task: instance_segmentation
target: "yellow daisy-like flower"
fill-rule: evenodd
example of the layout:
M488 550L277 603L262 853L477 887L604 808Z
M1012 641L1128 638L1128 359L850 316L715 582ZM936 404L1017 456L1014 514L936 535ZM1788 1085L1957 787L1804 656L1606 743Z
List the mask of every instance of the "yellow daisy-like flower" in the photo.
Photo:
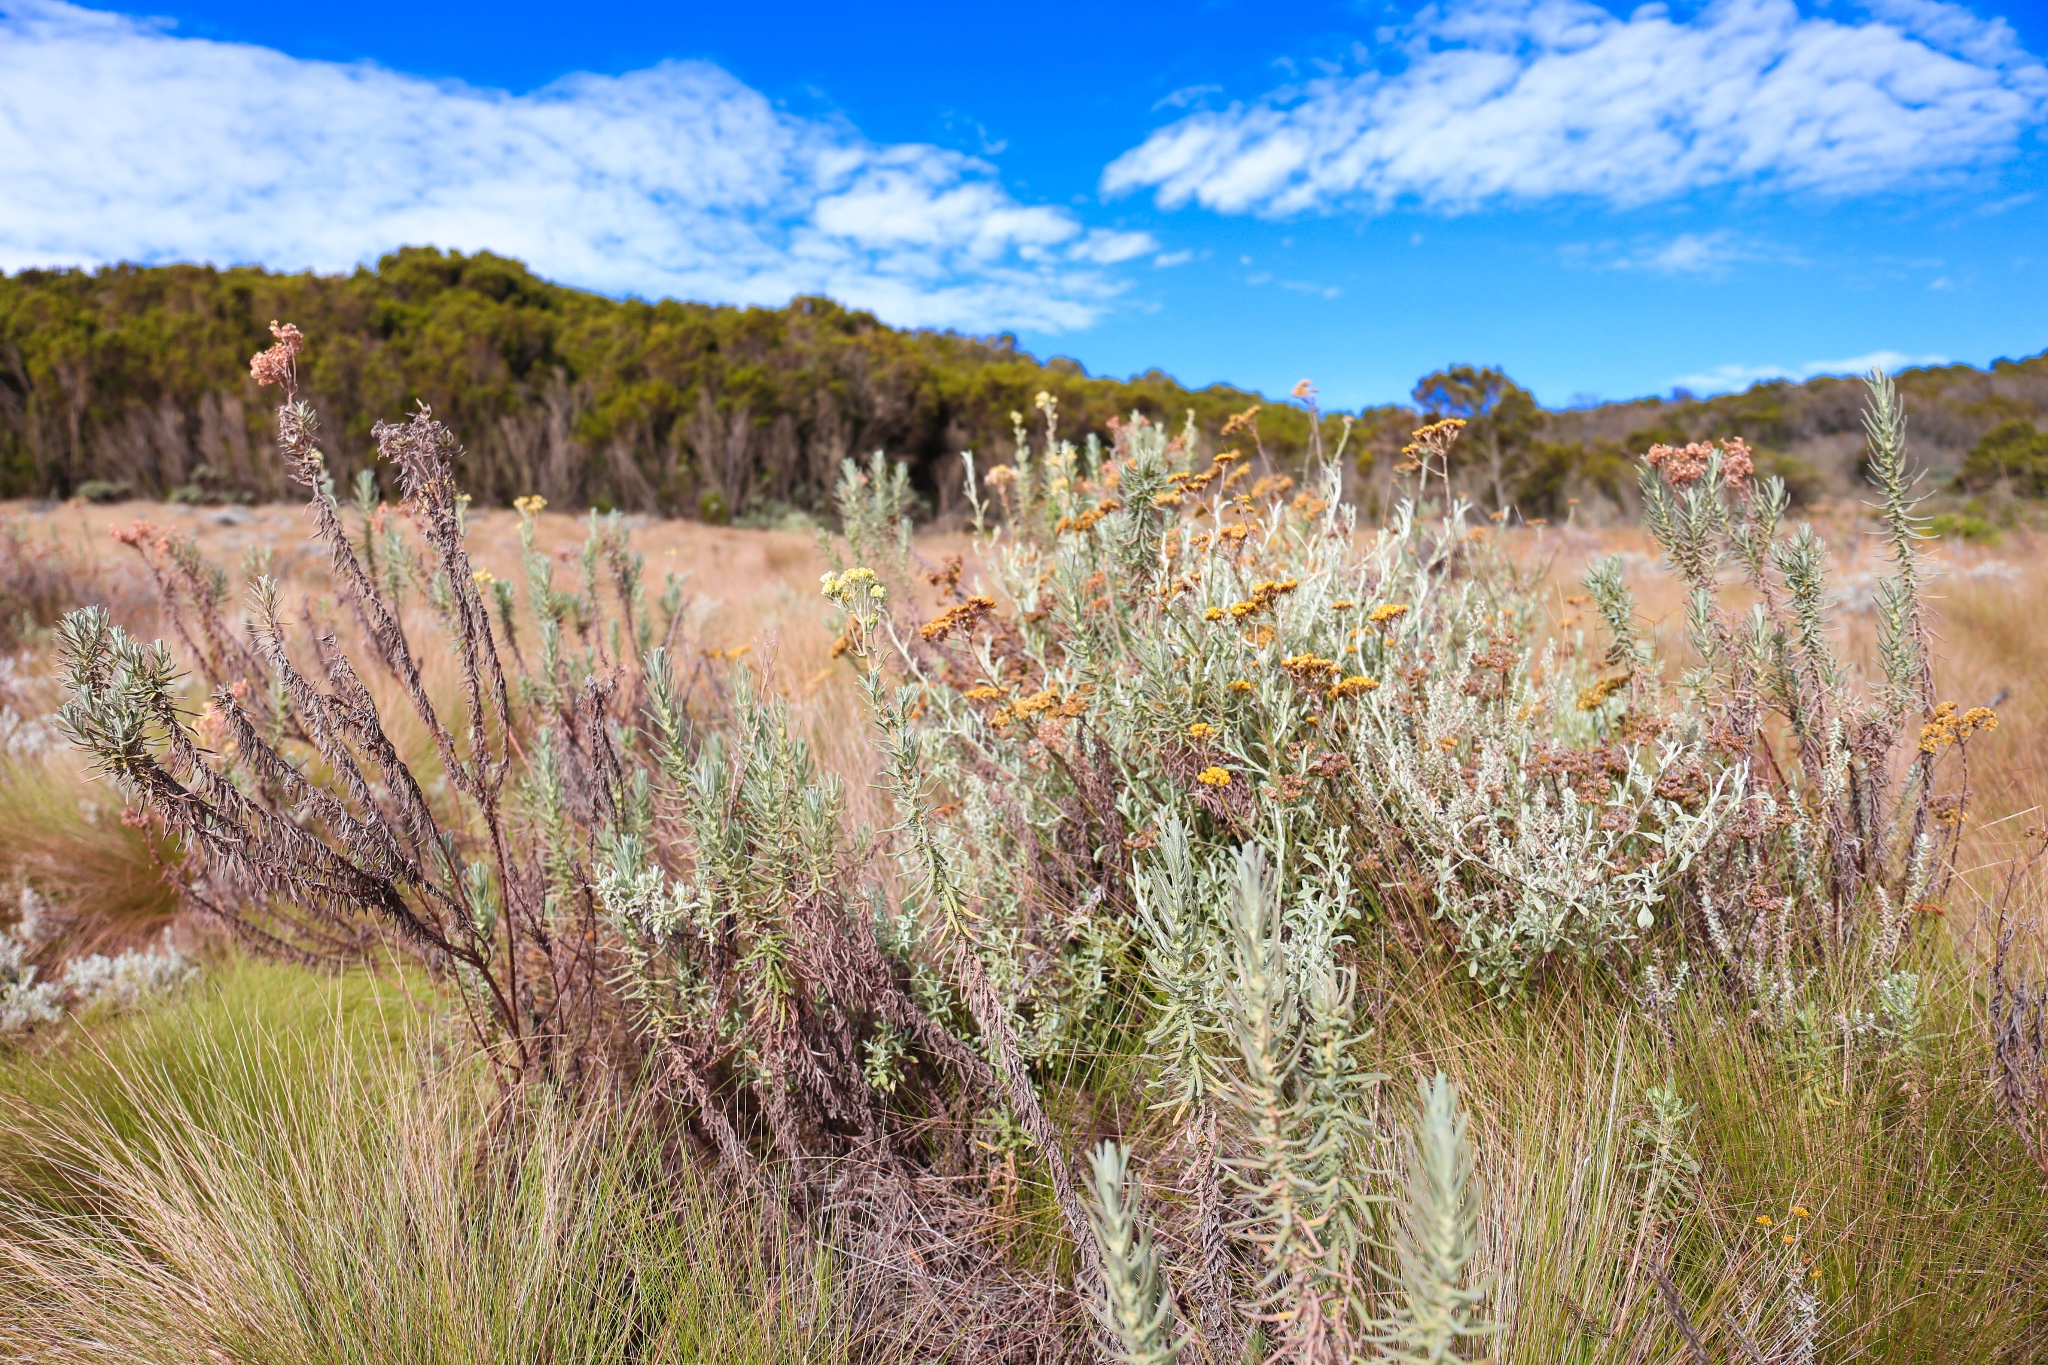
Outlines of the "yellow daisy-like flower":
M1217 733L1217 727L1205 722L1197 722L1188 726L1186 733L1189 738L1197 740L1205 739Z
M1764 1215L1759 1215L1755 1220L1756 1225L1767 1228L1773 1226L1774 1220L1769 1214Z
M1811 1217L1811 1213L1809 1209L1802 1205L1793 1205L1790 1211L1796 1217L1804 1219Z
M1207 621L1216 621L1222 619L1226 613L1221 607L1211 606L1204 613L1204 619Z
M1228 684L1228 690L1237 693L1250 693L1253 689L1253 683L1243 679L1235 679Z
M1228 786L1232 779L1229 771L1221 767L1211 766L1198 774L1195 780L1204 785L1219 788Z

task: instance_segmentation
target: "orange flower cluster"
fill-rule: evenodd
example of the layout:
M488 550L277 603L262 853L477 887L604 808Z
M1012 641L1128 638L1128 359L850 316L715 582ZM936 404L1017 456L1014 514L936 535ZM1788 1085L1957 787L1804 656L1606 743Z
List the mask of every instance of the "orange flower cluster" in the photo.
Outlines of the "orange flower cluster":
M1577 700L1577 710L1588 713L1598 708L1630 682L1633 673L1624 672L1599 679L1583 690Z
M1406 604L1388 603L1375 608L1368 615L1368 620L1377 625L1382 625L1390 621L1396 620L1407 613L1410 609Z
M1922 727L1918 746L1921 753L1934 754L1946 746L1964 743L1974 733L1996 729L1998 723L1996 713L1987 707L1974 707L1958 716L1956 702L1943 702L1937 706L1933 720Z
M1089 686L1082 686L1063 701L1057 689L1048 689L1019 699L1013 703L999 708L989 716L991 723L1000 729L1014 720L1044 714L1052 718L1070 719L1081 715L1086 708L1086 697L1093 689Z
M1419 468L1425 457L1441 456L1447 453L1467 424L1463 419L1447 419L1426 425L1411 432L1411 442L1400 451L1406 462L1398 468L1404 472Z
M1294 591L1299 587L1298 580L1290 578L1282 580L1267 580L1254 585L1250 597L1231 606L1228 612L1232 619L1240 621L1268 610L1278 598ZM1206 619L1218 619L1217 616L1204 614Z
M920 638L928 643L940 643L958 631L970 629L995 612L996 603L992 597L977 595L944 611L940 615L919 628Z
M1333 676L1339 672L1337 663L1333 660L1318 657L1311 652L1285 657L1280 664L1298 683L1311 683L1325 676Z
M1122 504L1113 498L1104 498L1093 508L1072 517L1063 517L1056 523L1055 534L1086 532L1111 512L1119 510Z
M1366 675L1354 675L1334 684L1330 689L1328 695L1331 701L1353 696L1358 696L1377 689L1380 684L1376 679Z

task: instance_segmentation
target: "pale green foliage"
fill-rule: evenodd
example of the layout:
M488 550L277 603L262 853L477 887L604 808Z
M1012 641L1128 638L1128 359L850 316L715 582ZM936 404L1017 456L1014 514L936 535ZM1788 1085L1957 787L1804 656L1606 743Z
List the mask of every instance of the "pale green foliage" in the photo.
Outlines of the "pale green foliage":
M1638 1206L1643 1237L1651 1235L1663 1222L1685 1208L1690 1202L1689 1182L1698 1175L1702 1165L1691 1144L1691 1128L1696 1108L1682 1099L1670 1077L1644 1091L1644 1114L1635 1124L1634 1135L1643 1152L1629 1168L1639 1173L1643 1183Z
M1178 1333L1173 1297L1161 1274L1157 1254L1140 1215L1138 1190L1129 1170L1129 1151L1118 1143L1104 1141L1090 1155L1089 1218L1103 1264L1103 1292L1094 1309L1099 1321L1121 1346L1117 1358L1124 1365L1169 1365L1178 1360L1187 1339Z
M0 1039L9 1038L39 1024L53 1023L61 1017L61 988L54 982L37 980L39 968L25 960L31 947L13 932L0 934Z
M876 450L865 469L850 457L843 460L841 474L836 490L836 503L844 532L854 548L858 562L867 561L901 573L908 567L912 530L910 515L913 504L907 464L890 460L884 452Z
M1607 626L1611 642L1605 658L1607 663L1632 669L1651 661L1651 652L1637 630L1634 598L1626 583L1621 560L1616 556L1608 556L1594 562L1585 576L1586 587Z
M1341 998L1327 1000L1314 1021L1322 1034L1312 1047L1288 968L1278 909L1264 857L1255 847L1240 854L1234 891L1225 1020L1231 1053L1214 1085L1219 1101L1232 1116L1243 1154L1226 1162L1248 1210L1235 1230L1258 1251L1265 1268L1259 1307L1285 1351L1313 1360L1348 1351L1361 1335L1366 1268L1361 1257L1371 1222L1370 1191L1376 1172L1368 1164L1367 1088L1377 1077L1360 1076L1349 1060L1348 1014Z
M1408 1178L1396 1242L1403 1300L1394 1339L1393 1357L1404 1362L1457 1362L1479 1359L1482 1339L1498 1330L1480 1311L1487 1291L1473 1280L1473 1263L1477 1253L1479 1207L1467 1118L1460 1106L1456 1086L1441 1073L1419 1081L1419 1103L1408 1148Z

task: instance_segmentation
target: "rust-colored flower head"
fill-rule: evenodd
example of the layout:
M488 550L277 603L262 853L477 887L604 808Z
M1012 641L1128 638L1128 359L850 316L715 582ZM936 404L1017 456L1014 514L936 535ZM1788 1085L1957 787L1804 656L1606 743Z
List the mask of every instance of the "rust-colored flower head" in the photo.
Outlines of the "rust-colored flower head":
M1694 442L1681 447L1653 443L1645 457L1646 463L1659 470L1673 487L1682 489L1697 481L1706 470L1714 451L1712 443Z
M1755 473L1755 466L1752 453L1744 440L1738 437L1722 442L1722 472L1725 485L1732 489L1741 489L1748 486Z

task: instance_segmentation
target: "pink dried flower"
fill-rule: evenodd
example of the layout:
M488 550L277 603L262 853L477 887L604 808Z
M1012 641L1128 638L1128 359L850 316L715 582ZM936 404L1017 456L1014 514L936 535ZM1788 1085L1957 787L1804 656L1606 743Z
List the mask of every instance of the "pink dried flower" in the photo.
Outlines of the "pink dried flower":
M1658 468L1673 487L1684 488L1697 480L1704 472L1714 449L1710 444L1695 442L1682 447L1675 447L1659 444L1652 445L1646 456L1647 463L1654 468Z
M1748 485L1755 472L1755 466L1751 451L1743 439L1735 436L1722 443L1722 467L1725 484L1732 489L1742 489Z
M279 324L273 320L269 328L277 343L251 358L250 373L260 386L278 385L290 392L296 389L295 358L304 347L303 333L293 324Z

